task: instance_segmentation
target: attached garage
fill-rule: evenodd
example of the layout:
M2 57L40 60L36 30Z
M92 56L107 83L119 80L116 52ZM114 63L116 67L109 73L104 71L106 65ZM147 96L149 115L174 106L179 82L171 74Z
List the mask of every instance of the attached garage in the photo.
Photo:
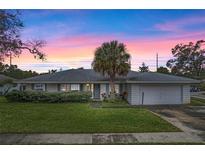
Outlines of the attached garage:
M182 104L189 103L190 101L190 96L189 85L179 85L159 84L148 84L150 85L144 84L130 84L128 90L129 88L128 98L128 102L132 105L157 105L176 104Z
M140 86L140 89L141 103L145 105L163 104L182 104L182 86L169 86L159 85L157 86Z

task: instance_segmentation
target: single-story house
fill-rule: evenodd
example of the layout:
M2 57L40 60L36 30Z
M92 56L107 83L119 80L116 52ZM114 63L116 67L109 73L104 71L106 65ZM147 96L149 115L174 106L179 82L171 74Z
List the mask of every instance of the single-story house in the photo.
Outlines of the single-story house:
M15 88L15 84L13 83L17 80L13 78L2 74L0 74L0 95L2 95L11 90Z
M134 71L129 71L126 77L117 77L115 83L115 87L116 93L121 93L126 92L127 94L126 100L132 105L141 105L170 104L183 104L190 103L190 85L199 83L200 81L188 78L152 72L148 72L142 73ZM24 79L16 83L20 84L21 90L31 90L53 92L57 92L76 91L74 90L83 91L92 91L92 99L103 99L103 94L109 95L111 89L109 83L109 78L105 77L91 69L71 69L54 73L41 75L25 79Z

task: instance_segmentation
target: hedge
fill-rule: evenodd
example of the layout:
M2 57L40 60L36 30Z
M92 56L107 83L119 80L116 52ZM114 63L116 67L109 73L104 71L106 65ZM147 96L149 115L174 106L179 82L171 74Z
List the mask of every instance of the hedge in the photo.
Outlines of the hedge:
M66 92L52 93L44 92L26 91L12 91L7 94L6 97L9 101L16 102L27 102L25 103L34 102L41 102L50 103L54 103L79 102L88 102L91 98L91 93L89 92L77 92L79 91L71 92Z

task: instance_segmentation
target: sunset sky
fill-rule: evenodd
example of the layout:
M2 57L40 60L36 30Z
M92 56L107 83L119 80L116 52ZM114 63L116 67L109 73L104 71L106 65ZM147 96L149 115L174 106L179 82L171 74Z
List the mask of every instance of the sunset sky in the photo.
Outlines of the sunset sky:
M104 41L117 40L126 44L128 50L131 55L132 70L138 70L139 65L144 62L148 65L151 70L155 70L156 53L159 53L159 66L165 66L167 60L171 58L171 48L180 43L186 43L190 41L196 41L201 39L205 39L205 10L22 10L22 17L25 27L22 31L22 38L26 40L35 39L42 39L47 41L47 45L43 50L47 56L47 60L42 62L42 61L34 59L31 54L25 53L18 58L17 57L13 59L13 64L18 65L21 69L28 70L32 69L38 72L46 72L50 69L66 69L82 67L86 68L90 68L94 53L96 47L100 46Z

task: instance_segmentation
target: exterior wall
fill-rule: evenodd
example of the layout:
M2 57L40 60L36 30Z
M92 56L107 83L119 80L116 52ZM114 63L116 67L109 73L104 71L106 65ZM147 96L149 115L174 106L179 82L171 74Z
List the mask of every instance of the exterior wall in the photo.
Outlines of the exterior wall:
M131 105L132 102L132 98L131 100L132 95L131 88L131 84L127 84L126 89L128 96L127 95L127 100Z
M127 99L130 104L133 105L140 105L140 98L139 93L140 95L140 88L138 84L129 84L127 89L128 95L128 99Z
M120 88L119 84L115 84L115 91L118 95L120 92Z
M103 99L102 94L106 93L104 94L109 95L111 91L111 87L110 84L106 83L102 83L104 84L100 84L100 99L102 100ZM118 93L120 92L120 88L119 84L115 84L115 85L116 90L115 88L117 94Z
M26 91L30 91L34 88L32 88L32 84L27 84L25 85L26 87Z
M47 84L46 89L47 92L58 92L58 85L56 84Z
M183 100L183 104L187 104L190 103L190 85L183 85L182 88L183 95L182 96L183 99L181 100Z
M82 91L91 91L91 84L82 84Z
M94 98L94 85L92 83L90 86L92 95L91 98Z

